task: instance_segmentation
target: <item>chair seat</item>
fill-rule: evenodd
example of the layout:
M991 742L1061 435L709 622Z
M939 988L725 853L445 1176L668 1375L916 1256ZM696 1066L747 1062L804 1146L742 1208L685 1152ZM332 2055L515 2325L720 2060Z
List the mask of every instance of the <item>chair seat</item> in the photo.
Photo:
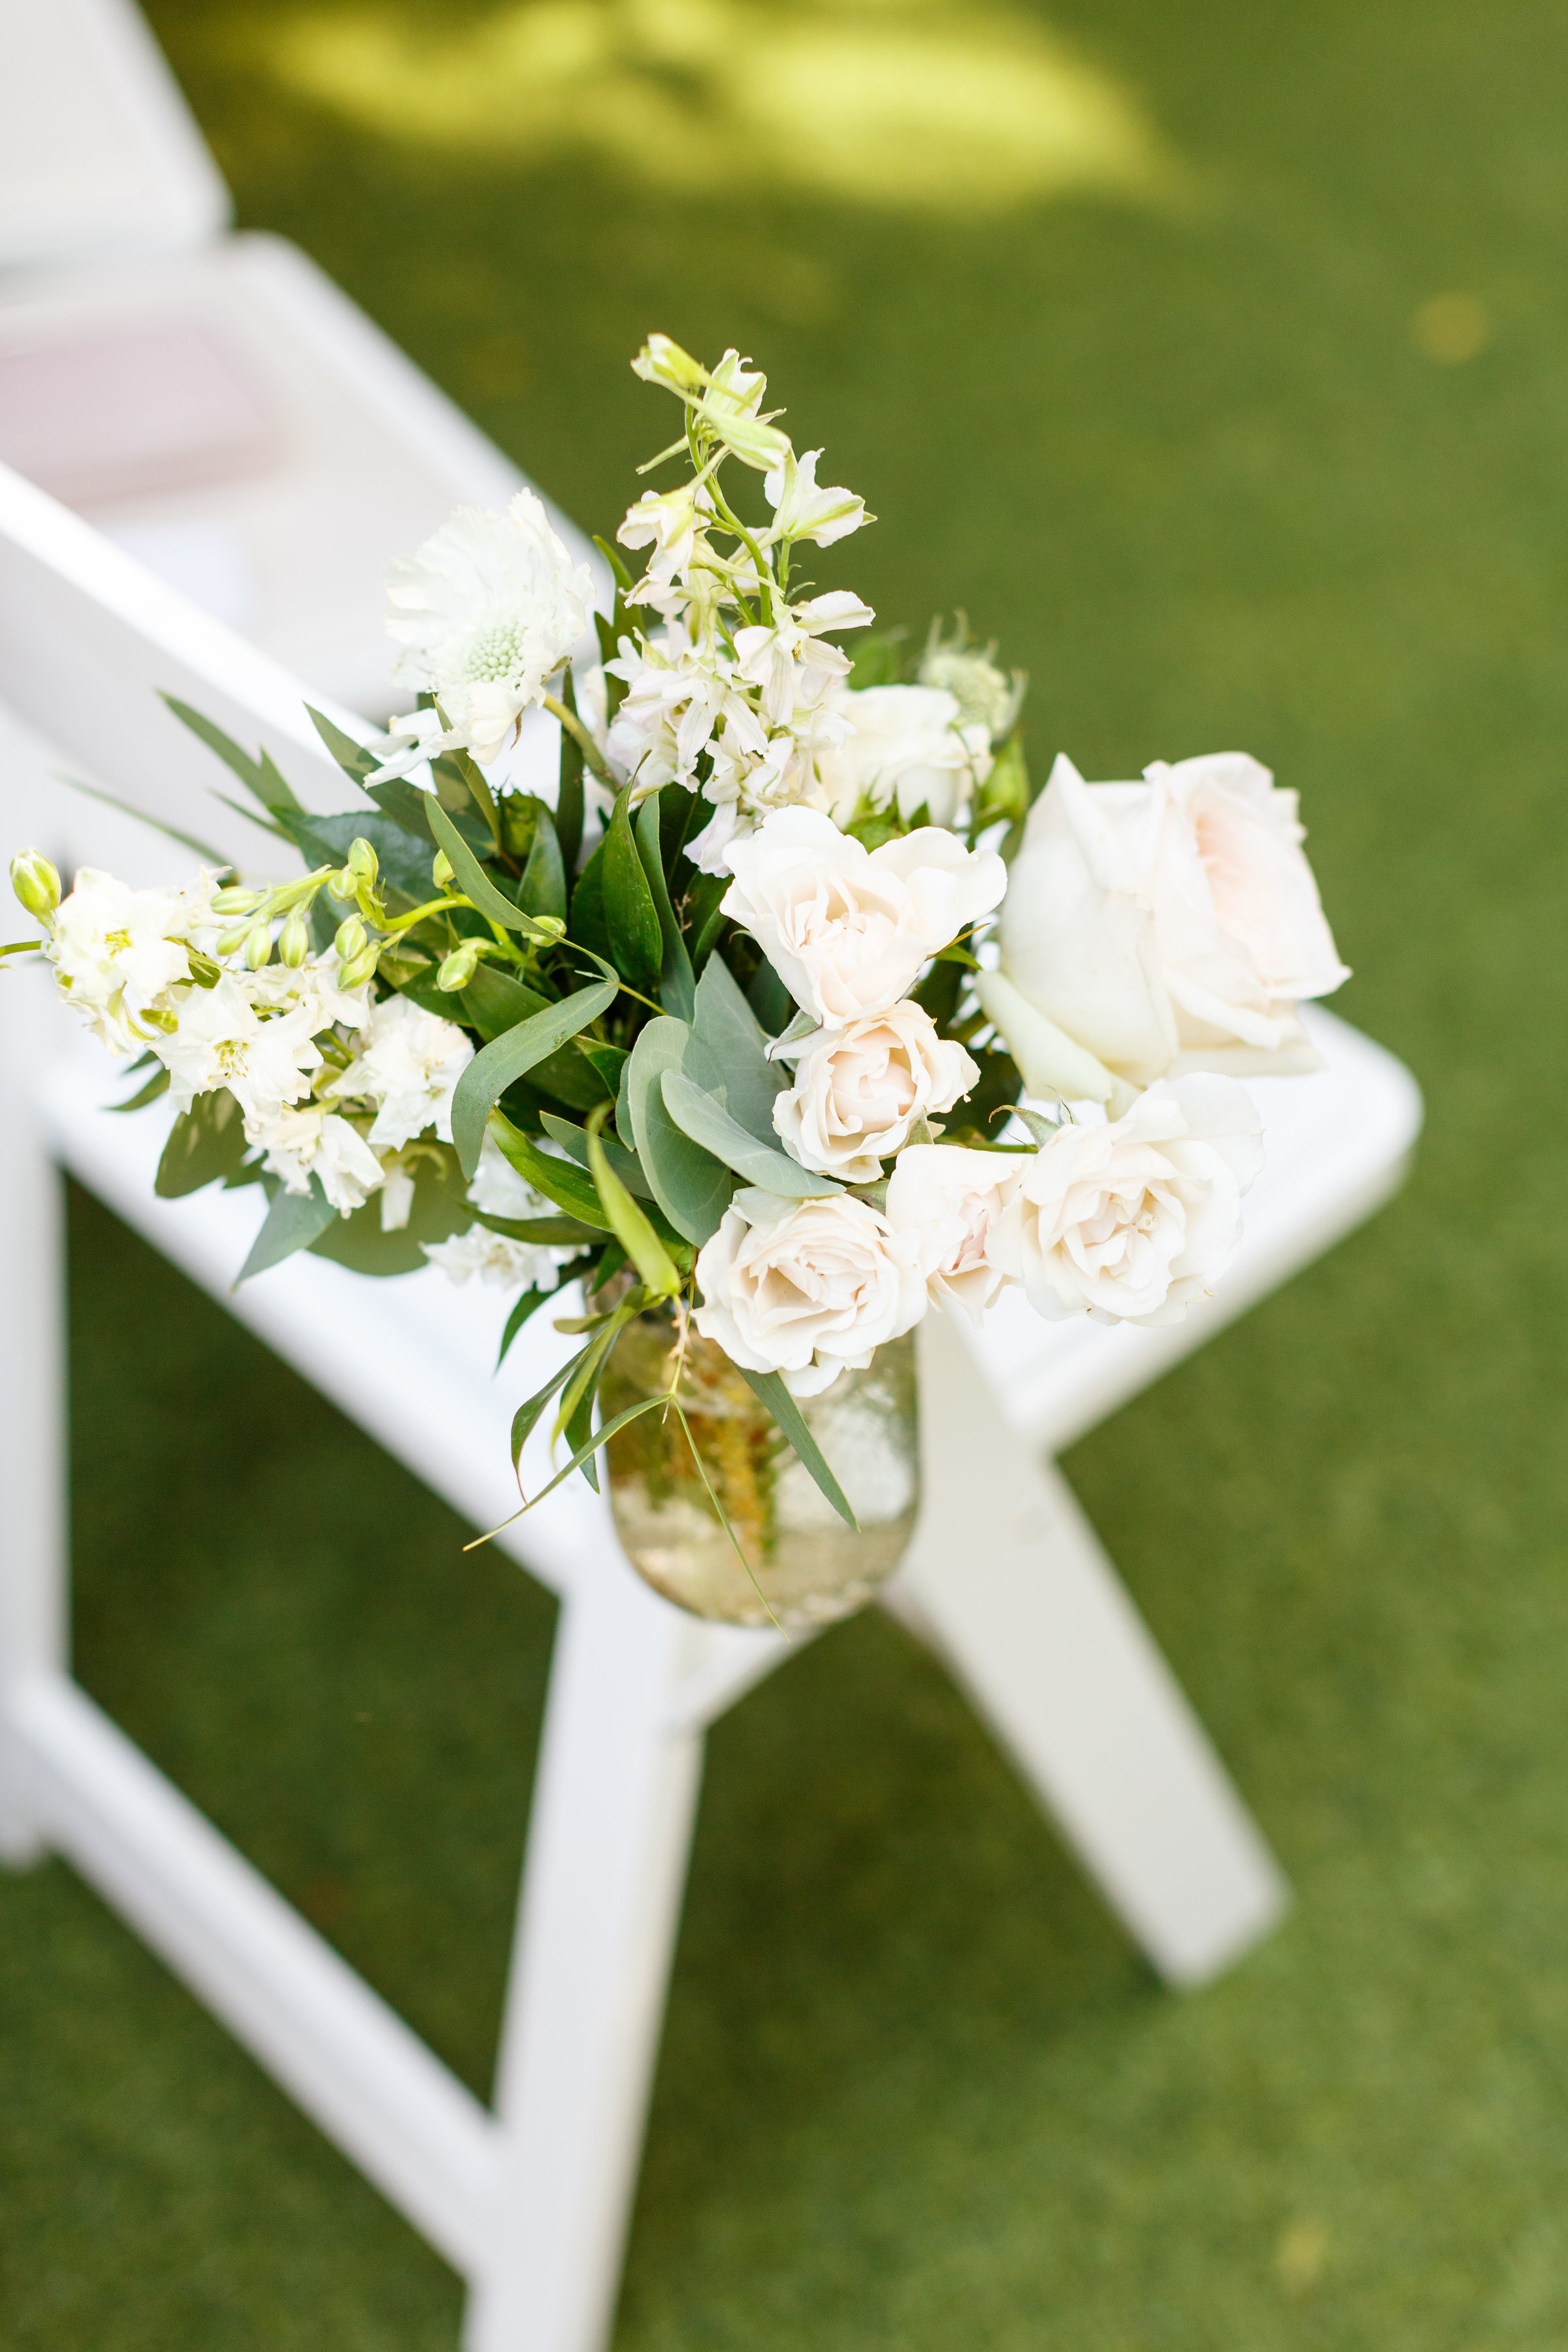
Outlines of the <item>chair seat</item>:
M320 692L377 719L410 700L390 688L383 572L445 523L456 504L499 508L524 483L522 476L299 250L270 236L247 236L188 255L100 274L33 278L0 286L0 460L53 491L180 593L244 635ZM186 410L177 437L159 429L160 384L166 378ZM578 555L589 552L579 532L555 519Z

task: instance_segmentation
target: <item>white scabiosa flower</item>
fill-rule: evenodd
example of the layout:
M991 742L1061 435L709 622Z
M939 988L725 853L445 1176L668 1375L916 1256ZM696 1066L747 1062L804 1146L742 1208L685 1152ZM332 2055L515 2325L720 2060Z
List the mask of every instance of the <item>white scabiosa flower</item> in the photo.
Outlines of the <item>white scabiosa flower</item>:
M450 1118L453 1091L475 1051L470 1040L458 1025L423 1010L403 995L395 995L374 1006L361 1034L357 1056L329 1090L334 1097L367 1099L377 1107L367 1141L375 1149L395 1150L432 1128L442 1140L451 1140Z
M949 692L957 703L960 726L982 728L989 739L1007 735L1016 721L1028 684L1025 673L1005 674L984 652L961 645L945 644L933 635L920 664L919 677L921 686Z
M594 583L586 563L574 563L535 493L524 489L499 514L463 509L414 556L392 564L385 578L393 610L387 630L402 648L393 673L399 683L435 694L447 725L444 734L424 731L386 762L382 776L404 773L435 751L460 745L483 763L496 759L523 710L541 700L550 678L589 625Z
M900 1151L916 1120L949 1110L979 1079L979 1068L959 1043L942 1038L929 1013L909 999L880 1013L851 1022L840 1029L820 1031L790 1052L796 1064L795 1087L774 1098L773 1125L790 1154L806 1168L849 1183L871 1183L880 1176L882 1160Z
M791 1202L752 1187L736 1192L717 1231L699 1254L695 1274L704 1297L693 1318L703 1336L718 1342L735 1362L753 1371L782 1371L795 1395L820 1394L846 1370L864 1370L878 1347L912 1328L925 1310L927 1297L914 1235L896 1232L885 1217L849 1193Z
M1219 1075L1196 1075L1156 1085L1139 1097L1127 1117L1108 1125L1065 1125L1023 1165L1023 1172L992 1248L993 1261L1008 1276L1022 1282L1032 1307L1050 1320L1083 1313L1102 1323L1123 1321L1155 1327L1182 1321L1192 1303L1209 1297L1241 1236L1240 1200L1263 1166L1261 1120L1243 1086Z

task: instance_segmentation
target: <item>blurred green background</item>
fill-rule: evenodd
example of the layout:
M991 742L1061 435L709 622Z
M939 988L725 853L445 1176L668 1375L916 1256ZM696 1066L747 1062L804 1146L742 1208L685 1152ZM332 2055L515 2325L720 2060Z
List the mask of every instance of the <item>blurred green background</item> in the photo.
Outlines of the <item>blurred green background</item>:
M1196 1998L1159 1990L937 1671L877 1613L834 1632L717 1729L618 2325L616 2352L1558 2352L1568 2340L1568 1767L1563 1038L1568 577L1568 15L1529 0L1063 0L1049 10L948 0L155 0L150 13L250 224L297 238L584 525L612 525L666 419L625 363L652 326L710 355L732 341L768 367L795 433L883 518L833 570L913 626L957 604L1032 673L1033 749L1104 776L1224 745L1251 749L1297 787L1352 982L1342 1008L1415 1067L1430 1123L1411 1187L1380 1219L1073 1452L1070 1475L1292 1876L1296 1914L1242 1969ZM487 2086L550 1628L548 1605L359 1436L92 1205L72 1223L79 1648L87 1684L469 2079ZM19 2352L443 2352L456 2343L457 2284L60 1864L0 1885L0 2343Z

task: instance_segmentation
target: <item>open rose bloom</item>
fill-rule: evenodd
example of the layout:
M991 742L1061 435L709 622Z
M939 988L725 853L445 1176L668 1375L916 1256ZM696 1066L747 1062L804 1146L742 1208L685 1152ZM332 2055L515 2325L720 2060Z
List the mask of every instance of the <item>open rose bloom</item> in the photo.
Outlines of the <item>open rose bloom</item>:
M436 1267L509 1294L503 1354L531 1314L573 1284L580 1349L549 1402L566 1466L592 1469L599 1381L626 1328L668 1329L673 1386L648 1402L671 1412L695 1341L723 1350L832 1502L837 1490L793 1400L827 1396L935 1308L980 1321L1011 1288L1043 1316L1163 1326L1211 1295L1234 1251L1266 1141L1243 1081L1314 1066L1299 1009L1345 979L1306 856L1295 794L1239 751L1151 763L1138 781L1089 782L1063 752L1037 789L1020 714L1026 681L959 628L910 656L837 568L875 518L783 430L763 374L733 350L709 367L655 335L633 365L680 413L619 527L616 579L580 560L531 490L494 516L463 512L388 576L396 674L418 701L373 754L318 722L345 772L343 815L313 817L234 745L226 755L301 861L282 881L210 874L144 892L88 869L65 891L45 858L19 853L12 872L65 999L176 1118L161 1181L250 1183L266 1210L246 1276L313 1247L372 1274ZM560 727L560 775L543 795L509 789L521 722L542 709Z

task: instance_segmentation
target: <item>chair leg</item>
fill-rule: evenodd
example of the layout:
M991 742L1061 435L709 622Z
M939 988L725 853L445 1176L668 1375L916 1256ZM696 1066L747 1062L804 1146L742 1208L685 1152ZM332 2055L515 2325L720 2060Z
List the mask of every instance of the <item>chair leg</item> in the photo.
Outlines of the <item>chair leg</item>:
M25 1745L10 1734L11 1697L21 1683L64 1670L67 1648L66 1433L63 1317L64 1282L61 1186L35 1112L33 1090L41 1063L35 973L14 971L0 978L0 1103L5 1105L5 1141L0 1152L0 1861L17 1867L37 1859L44 1848L30 1796L30 1769Z
M1065 1481L1008 1428L961 1337L944 1316L930 1314L921 1328L925 1506L910 1553L888 1595L889 1605L931 1642L1059 1823L1122 1920L1168 1980L1192 1986L1217 1973L1278 1921L1289 1896L1274 1861Z
M699 1790L703 1738L673 1718L676 1692L701 1629L635 1583L622 1562L611 1558L563 1604L545 1717L499 2073L500 2191L489 2258L474 2279L464 2334L465 2352L600 2352L610 2333Z

